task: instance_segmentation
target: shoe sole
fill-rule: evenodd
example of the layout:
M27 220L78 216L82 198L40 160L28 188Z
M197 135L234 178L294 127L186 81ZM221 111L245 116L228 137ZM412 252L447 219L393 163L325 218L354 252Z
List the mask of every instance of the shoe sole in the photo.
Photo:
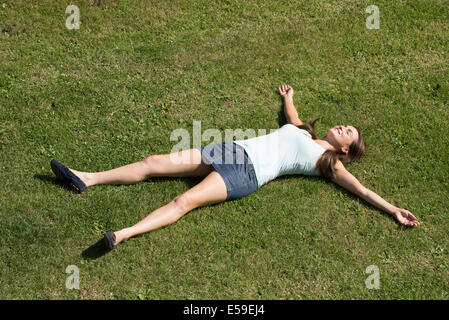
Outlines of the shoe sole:
M52 163L51 166L51 168L53 172L57 177L59 180L64 181L64 179L58 168Z
M118 245L113 245L112 249L110 246L109 247L110 243L107 237L106 238L106 234L104 234L104 240L105 246L109 249L111 249L111 250L116 248L117 246ZM111 236L112 240L115 241L114 236Z
M53 164L51 164L51 168L54 173L60 181L64 182L65 180L59 169ZM81 193L80 189L75 185L71 182L69 185L70 188L77 193Z
M70 183L70 186L72 190L78 193L81 193L80 189L75 185L72 183Z

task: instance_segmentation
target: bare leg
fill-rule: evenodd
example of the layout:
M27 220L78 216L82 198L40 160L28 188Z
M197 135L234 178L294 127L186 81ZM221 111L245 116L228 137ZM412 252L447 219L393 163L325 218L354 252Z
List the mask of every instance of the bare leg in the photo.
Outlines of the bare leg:
M78 171L70 168L70 170L76 175L85 183L87 187L102 184L133 184L147 179L151 177L163 176L176 177L205 176L213 170L212 166L208 165L201 161L201 154L199 150L195 149L190 149L171 154L153 155L146 158L141 161L110 170L101 172L94 172L94 173ZM181 162L186 159L189 161Z
M210 204L221 202L226 200L227 194L226 186L221 176L214 170L207 175L202 181L181 195L175 198L169 203L164 206L157 209L151 213L145 218L132 227L127 228L114 232L115 236L115 244L126 240L133 236L157 229L175 222L188 212L198 207Z

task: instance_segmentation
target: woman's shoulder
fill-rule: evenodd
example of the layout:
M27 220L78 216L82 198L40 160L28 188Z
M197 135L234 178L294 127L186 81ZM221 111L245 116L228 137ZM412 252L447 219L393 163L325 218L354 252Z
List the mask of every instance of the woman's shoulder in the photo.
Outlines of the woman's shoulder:
M304 133L311 137L311 135L307 130L300 128L299 129L296 125L289 123L288 123L284 125L279 129L287 129L292 130L298 132Z
M334 167L336 172L346 172L347 170L343 163L338 158L335 163L335 166Z

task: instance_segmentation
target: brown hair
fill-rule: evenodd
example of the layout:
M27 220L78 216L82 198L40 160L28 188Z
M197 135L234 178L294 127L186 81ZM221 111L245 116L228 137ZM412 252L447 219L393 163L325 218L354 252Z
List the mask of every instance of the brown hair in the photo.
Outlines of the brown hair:
M339 159L343 165L359 160L365 151L365 144L359 128L355 127L358 133L359 137L357 141L353 141L353 143L349 146L349 150L347 154L339 151L326 150L320 157L317 162L317 168L320 174L325 177L331 179L335 178L335 165ZM310 133L313 139L317 139L314 126L316 121L321 118L316 118L316 119L306 124L296 126L301 129L303 129Z

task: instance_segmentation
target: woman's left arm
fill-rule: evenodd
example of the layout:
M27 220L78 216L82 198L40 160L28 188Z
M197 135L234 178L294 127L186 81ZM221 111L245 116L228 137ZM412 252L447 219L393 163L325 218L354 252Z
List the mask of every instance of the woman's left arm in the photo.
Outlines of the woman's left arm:
M347 171L343 164L339 161L335 165L336 171L336 175L334 180L332 181L339 185L363 199L376 207L392 215L402 224L406 226L419 226L419 223L414 215L408 210L396 207L385 200L374 192L364 187L351 173Z

